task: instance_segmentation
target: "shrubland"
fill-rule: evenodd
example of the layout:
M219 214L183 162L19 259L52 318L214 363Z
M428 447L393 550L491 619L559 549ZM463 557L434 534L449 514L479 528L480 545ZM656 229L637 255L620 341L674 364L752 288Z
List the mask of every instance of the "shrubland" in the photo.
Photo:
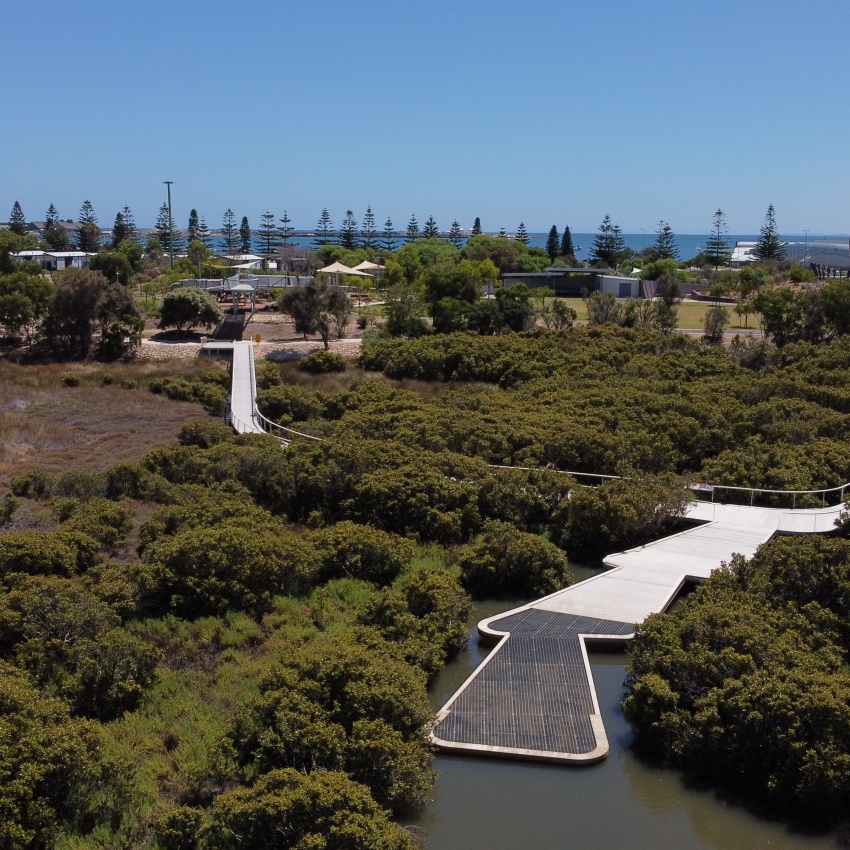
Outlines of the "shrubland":
M848 423L850 347L842 340L765 350L743 344L729 353L675 337L623 329L594 328L489 337L461 334L367 346L358 369L309 376L290 365L258 367L260 401L267 415L325 439L282 447L271 437L237 435L210 418L186 423L173 442L113 465L46 471L36 468L13 477L0 546L0 681L18 695L3 704L3 723L23 725L22 704L34 706L25 722L72 730L84 773L69 770L54 781L57 757L32 751L33 775L49 778L20 791L38 810L8 799L9 848L42 846L164 848L257 846L284 822L292 825L290 846L410 846L410 837L391 819L423 804L432 780L425 686L465 643L473 595L529 596L550 593L571 581L566 555L590 557L648 541L676 527L684 508L683 483L696 479L759 486L828 486L850 477L842 442ZM772 746L764 787L773 801L825 799L831 812L842 800L846 662L843 540L810 542L808 553L737 563L695 593L681 618L706 599L716 612L680 639L676 620L650 619L638 637L628 713L648 747L683 765L702 760L712 780L731 769L735 749L717 744L725 723L755 720L747 707L772 698L774 672L787 700L759 707L773 723L805 697L828 723L829 777L820 776L802 724ZM227 381L215 373L154 376L148 389L180 399L217 400ZM7 751L0 770L17 770L26 753ZM768 723L734 732L742 748L749 734L768 735ZM794 787L791 777L802 771L809 786Z

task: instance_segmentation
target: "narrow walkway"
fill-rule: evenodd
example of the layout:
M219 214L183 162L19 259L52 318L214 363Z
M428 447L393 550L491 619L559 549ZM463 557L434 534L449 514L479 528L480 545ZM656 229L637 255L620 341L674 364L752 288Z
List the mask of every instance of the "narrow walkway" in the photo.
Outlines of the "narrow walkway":
M256 386L253 349L253 343L249 341L235 341L231 342L208 342L203 345L204 350L232 352L232 365L230 403L231 425L239 433L266 433L259 421L256 403Z
M688 518L707 523L647 545L604 558L609 571L531 603L479 623L479 632L500 642L439 713L430 738L441 750L587 765L605 758L610 748L598 707L587 651L587 643L621 643L633 636L635 626L650 614L665 610L687 580L702 580L736 553L749 557L776 533L825 533L831 531L844 506L795 511L694 502L688 510Z

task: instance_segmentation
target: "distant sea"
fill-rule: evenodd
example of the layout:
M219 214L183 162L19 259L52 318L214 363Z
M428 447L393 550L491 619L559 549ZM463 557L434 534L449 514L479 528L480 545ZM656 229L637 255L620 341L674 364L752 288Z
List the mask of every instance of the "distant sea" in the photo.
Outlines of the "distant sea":
M822 242L837 243L847 246L848 240L847 235L822 235L811 233L807 234L789 235L779 234L786 247L786 251L789 259L802 258L806 247ZM678 249L679 259L683 261L693 258L701 251L709 237L707 234L677 234L675 238ZM595 233L572 233L573 242L576 247L576 259L581 260L588 260L595 237L599 234ZM621 234L626 246L639 253L644 248L652 245L655 240L655 233ZM759 234L726 234L726 239L730 247L734 247L736 242L756 242L759 238ZM549 233L530 233L530 246L545 247ZM297 235L292 240L295 245L313 245L315 236ZM259 240L254 238L254 249L259 252L261 247ZM399 245L403 244L403 240L399 236Z

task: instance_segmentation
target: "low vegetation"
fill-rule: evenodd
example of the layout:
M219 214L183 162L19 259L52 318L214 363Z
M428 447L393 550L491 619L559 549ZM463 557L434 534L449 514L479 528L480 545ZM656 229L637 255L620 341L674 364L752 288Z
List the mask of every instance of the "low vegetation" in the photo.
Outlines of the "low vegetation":
M57 468L43 468L33 454L6 466L9 484L0 515L0 728L0 773L33 778L0 785L1 845L11 848L224 848L259 845L286 822L295 847L412 847L412 838L393 820L424 804L432 782L426 685L468 638L471 596L544 595L570 583L567 555L589 557L643 543L677 526L685 506L683 482L697 480L765 486L829 486L850 477L843 442L850 414L847 341L710 349L684 338L632 329L595 327L489 337L470 333L381 342L365 348L358 368L309 375L293 364L258 366L260 402L266 415L325 439L281 448L271 437L237 435L197 407L219 412L227 375L213 363L169 370L74 368L80 385L67 387L52 367L11 370L14 399L89 398L109 405L117 395L193 416L172 441L132 442L120 462L70 453ZM847 716L846 540L779 542L708 581L676 616L650 618L637 637L627 710L646 749L774 804L824 819L846 807ZM733 773L737 752L759 767L747 779ZM580 472L618 476L590 489ZM15 440L28 426L15 417L3 425ZM810 733L817 718L827 735L819 744ZM16 741L43 741L26 751Z

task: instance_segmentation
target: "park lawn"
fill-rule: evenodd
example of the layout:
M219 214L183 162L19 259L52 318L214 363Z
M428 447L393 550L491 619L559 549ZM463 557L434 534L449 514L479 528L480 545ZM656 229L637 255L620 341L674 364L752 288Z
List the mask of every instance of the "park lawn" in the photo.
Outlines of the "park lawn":
M713 304L685 301L678 305L678 328L683 329L704 329L704 321L706 313ZM728 330L735 330L758 327L755 316L750 316L749 324L745 325L744 318L736 315L731 305L727 305L729 313L729 319ZM567 298L561 299L577 312L577 320L582 322L587 320L587 313L586 306L582 298Z

